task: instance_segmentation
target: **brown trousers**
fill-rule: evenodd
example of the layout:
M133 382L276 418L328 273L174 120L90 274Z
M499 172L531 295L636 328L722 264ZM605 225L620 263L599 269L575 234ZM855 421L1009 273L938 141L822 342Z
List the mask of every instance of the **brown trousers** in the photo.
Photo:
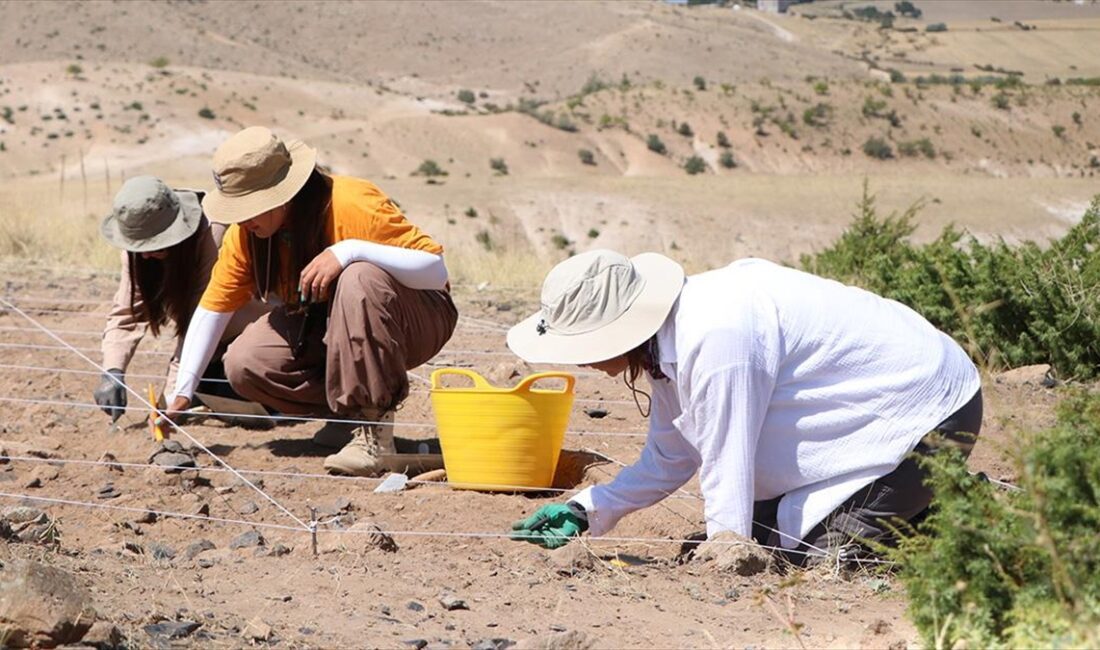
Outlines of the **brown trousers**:
M406 371L422 365L436 355L452 335L457 321L457 310L448 292L409 289L374 264L359 262L350 264L340 275L328 308L327 327L322 319L313 320L295 354L305 315L289 313L283 305L248 326L228 348L223 360L230 385L239 395L288 415L357 416L366 411L392 411L408 396L409 384Z

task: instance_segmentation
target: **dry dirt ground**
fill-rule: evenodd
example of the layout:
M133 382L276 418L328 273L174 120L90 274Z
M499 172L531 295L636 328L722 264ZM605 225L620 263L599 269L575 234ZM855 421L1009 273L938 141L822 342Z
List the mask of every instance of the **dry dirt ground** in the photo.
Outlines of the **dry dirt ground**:
M841 576L830 568L746 578L717 574L697 564L677 564L679 540L704 528L697 485L623 521L613 535L646 541L582 541L595 563L567 576L543 550L502 538L510 522L561 495L488 494L426 485L395 494L374 494L377 481L320 477L323 451L309 442L317 423L294 424L260 432L208 422L185 428L231 466L243 474L296 516L308 521L310 504L345 525L369 521L392 535L397 551L379 549L368 535L340 534L322 526L316 558L307 532L267 526L296 526L288 515L199 452L200 470L179 475L144 466L153 447L140 410L128 413L115 433L98 410L52 404L26 404L9 400L30 399L89 404L97 376L56 370L94 370L73 351L11 345L58 346L11 310L0 311L0 444L10 456L42 456L0 463L0 506L34 505L56 519L61 538L58 550L10 544L9 551L72 571L91 588L98 616L118 626L134 646L169 645L143 628L164 620L202 623L192 635L171 644L222 647L265 643L290 647L398 647L415 640L466 647L487 639L522 640L582 631L597 647L836 647L904 647L915 642L898 582L871 569ZM514 383L511 374L532 372L506 353L503 328L532 308L531 291L460 286L455 289L463 318L453 340L432 364L414 372L424 378L434 365L472 367L500 384ZM104 307L113 281L103 274L64 275L31 267L8 274L3 294L76 348L95 350ZM592 452L621 463L634 462L643 443L644 422L621 384L581 371L565 449ZM972 462L995 478L1012 479L1012 469L1001 453L1013 431L1045 423L1057 393L1032 384L989 379L987 427ZM433 418L424 384L414 379L414 392L398 417L399 435L430 439ZM614 461L589 459L558 476L564 490L606 481L619 470ZM235 523L27 500L14 495L206 516L251 523ZM164 357L140 353L130 370L131 384L142 391L148 381L135 375L163 373ZM235 538L254 530L266 540L263 547L230 548ZM438 600L446 590L467 602L468 609L447 611ZM107 452L124 465L120 470L70 461L99 461ZM203 539L215 547L188 559L187 548ZM168 350L168 341L145 341L143 353ZM103 500L98 493L109 483L119 495ZM584 413L592 407L609 411L601 420ZM175 557L156 559L167 546Z

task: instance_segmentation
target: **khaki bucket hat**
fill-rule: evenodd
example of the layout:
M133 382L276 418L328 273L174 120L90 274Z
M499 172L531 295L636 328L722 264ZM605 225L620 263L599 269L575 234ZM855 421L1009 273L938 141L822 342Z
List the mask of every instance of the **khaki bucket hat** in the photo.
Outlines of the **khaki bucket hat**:
M268 128L256 126L244 129L219 146L213 157L213 173L216 191L205 194L202 206L208 217L215 222L225 224L240 223L290 201L305 184L316 165L316 151L298 140L285 143Z
M126 181L114 198L112 212L102 221L100 229L103 236L110 244L125 251L137 253L150 252L166 249L181 243L197 231L202 220L203 212L196 194L189 191L174 191L158 178L151 176L137 176Z
M506 338L509 348L524 360L535 363L585 364L607 360L628 352L645 342L659 330L679 296L686 277L681 266L667 257L654 253L644 253L631 258L610 250L593 250L572 257L556 265L545 278L541 294L541 310L510 329Z

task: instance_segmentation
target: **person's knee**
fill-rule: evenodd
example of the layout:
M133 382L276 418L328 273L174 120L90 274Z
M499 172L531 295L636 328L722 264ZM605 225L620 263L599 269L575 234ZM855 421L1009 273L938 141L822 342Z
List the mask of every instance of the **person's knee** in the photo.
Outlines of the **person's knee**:
M222 359L225 374L231 388L236 392L243 395L252 377L246 346L238 339L229 345Z
M395 294L397 284L395 279L386 271L373 263L365 262L354 262L344 269L340 276L337 286L337 297L346 296L352 296L356 299L364 299L369 303L381 304L391 299Z

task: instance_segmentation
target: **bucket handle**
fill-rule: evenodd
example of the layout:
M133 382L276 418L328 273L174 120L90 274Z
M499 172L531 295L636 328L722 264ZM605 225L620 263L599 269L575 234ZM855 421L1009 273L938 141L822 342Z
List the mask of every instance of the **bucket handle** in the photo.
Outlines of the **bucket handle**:
M526 377L512 389L512 392L519 393L527 393L531 392L533 384L541 380L551 378L565 380L565 386L559 391L552 391L550 392L572 393L576 381L575 376L569 373L557 371L559 372L545 372L533 374Z
M444 375L457 375L465 377L473 381L475 389L492 390L493 388L481 375L471 370L459 368L442 368L433 371L430 377L431 389L435 390L443 388L440 381Z

